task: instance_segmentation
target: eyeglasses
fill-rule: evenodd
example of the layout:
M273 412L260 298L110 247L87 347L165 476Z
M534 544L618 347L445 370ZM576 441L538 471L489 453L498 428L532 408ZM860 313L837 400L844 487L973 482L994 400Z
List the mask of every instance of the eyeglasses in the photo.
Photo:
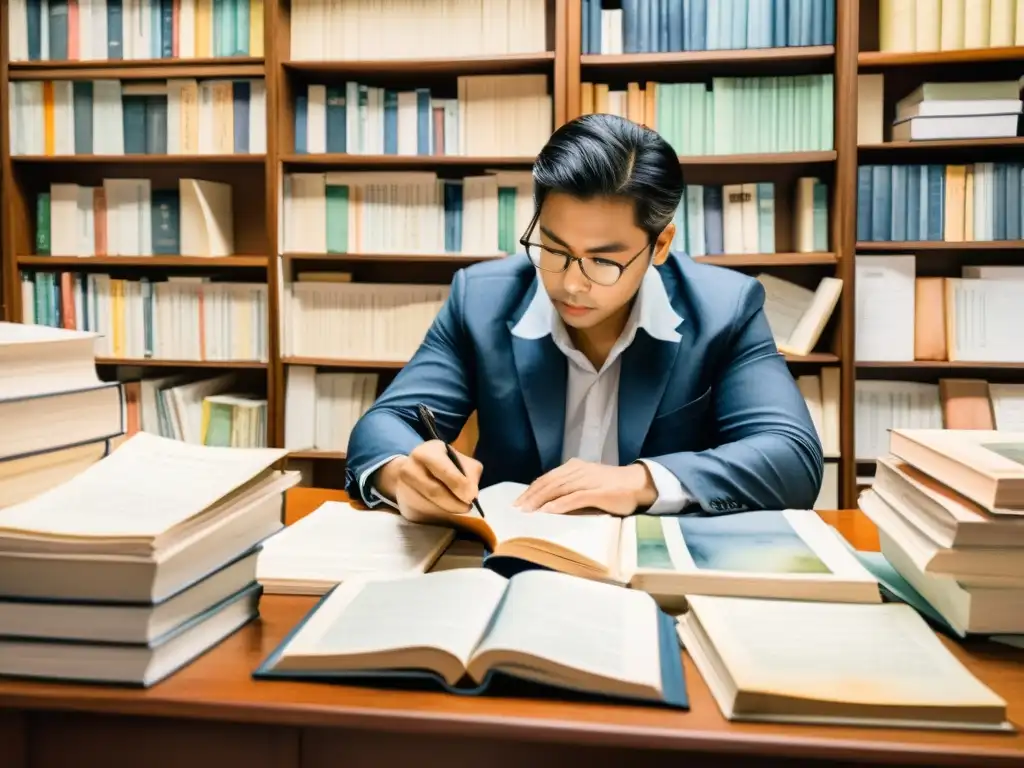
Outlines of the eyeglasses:
M558 273L566 271L572 262L578 263L581 271L585 277L593 283L607 287L615 284L627 268L642 255L653 248L653 243L646 245L624 264L607 258L597 257L580 257L540 244L529 241L538 220L538 213L519 242L525 250L528 257L537 268L549 272Z

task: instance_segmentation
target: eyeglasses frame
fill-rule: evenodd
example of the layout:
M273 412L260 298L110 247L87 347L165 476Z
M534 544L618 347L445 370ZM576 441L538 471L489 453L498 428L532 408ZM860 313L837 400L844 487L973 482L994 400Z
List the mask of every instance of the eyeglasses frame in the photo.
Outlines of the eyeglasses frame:
M631 265L642 255L649 250L652 256L656 245L655 241L650 242L646 245L624 264L620 264L609 260L609 265L613 265L619 269L618 276L610 284L596 281L586 273L584 261L593 257L581 257L559 250L548 248L538 243L534 243L529 240L538 223L540 213L538 209L527 229L519 240L520 245L525 249L529 259L529 251L531 247L548 250L558 255L565 257L565 266L559 270L544 269L530 259L538 269L554 274L566 272L573 262L578 263L581 273L592 283L606 287L610 287L618 283L626 269Z

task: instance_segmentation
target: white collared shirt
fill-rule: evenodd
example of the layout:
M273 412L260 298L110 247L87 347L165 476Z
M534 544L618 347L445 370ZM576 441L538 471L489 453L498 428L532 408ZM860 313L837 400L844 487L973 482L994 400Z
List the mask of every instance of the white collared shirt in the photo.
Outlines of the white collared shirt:
M538 278L535 294L529 306L512 330L513 335L526 339L540 339L550 334L554 343L568 360L568 369L562 463L574 458L618 467L618 408L621 355L633 341L639 328L658 340L678 343L681 337L676 328L683 320L672 307L657 269L649 268L645 274L626 325L601 368L597 369L572 343L567 330ZM658 495L657 501L646 511L651 514L670 514L679 512L692 500L679 481L666 467L652 460L640 459L652 476Z

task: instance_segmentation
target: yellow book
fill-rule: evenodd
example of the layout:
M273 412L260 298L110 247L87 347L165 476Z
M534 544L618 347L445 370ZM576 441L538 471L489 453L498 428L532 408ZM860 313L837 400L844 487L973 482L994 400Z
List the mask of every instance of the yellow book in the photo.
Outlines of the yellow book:
M200 58L209 58L213 56L213 47L212 43L213 31L213 0L196 0L195 15L195 57Z
M54 85L52 81L43 81L43 105L44 127L44 154L52 157L55 153L55 116L54 93Z
M249 48L250 56L255 57L264 57L264 4L263 0L251 0L250 7L250 33Z

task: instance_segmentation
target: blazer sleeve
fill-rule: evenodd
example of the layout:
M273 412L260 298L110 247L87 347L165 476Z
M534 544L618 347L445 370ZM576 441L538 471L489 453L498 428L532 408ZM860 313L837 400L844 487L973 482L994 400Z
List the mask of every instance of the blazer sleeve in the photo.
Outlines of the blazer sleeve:
M742 294L734 321L734 333L722 374L713 385L713 415L719 446L699 452L684 452L652 457L675 475L689 495L708 513L764 509L812 509L820 489L823 473L823 448L804 399L783 356L778 352L763 309L764 288L756 281Z
M473 377L475 369L474 352L464 325L465 275L461 270L455 274L450 293L417 351L373 405L357 422L350 436L347 455L346 490L350 497L360 499L372 507L382 500L367 486L370 475L393 458L408 454L425 439L421 434L416 406L422 402L434 412L440 437L450 442L456 439L475 407Z

